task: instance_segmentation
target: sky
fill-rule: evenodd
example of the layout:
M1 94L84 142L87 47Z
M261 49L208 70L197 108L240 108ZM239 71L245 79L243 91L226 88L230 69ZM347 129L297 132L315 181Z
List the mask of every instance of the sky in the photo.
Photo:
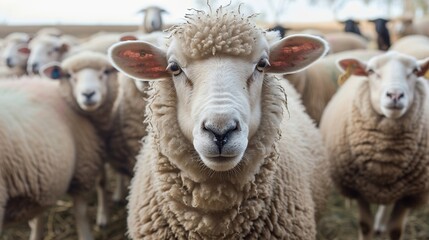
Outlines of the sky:
M195 7L202 7L201 3L197 5L198 0L0 0L0 24L20 24L24 25L35 24L139 24L142 20L141 14L137 14L138 10L148 6L155 5L159 6L167 10L169 14L165 15L165 22L170 23L183 21L184 14L188 12L187 9ZM324 4L309 4L307 0L299 0L291 1L291 4L280 8L282 0L240 0L244 5L246 10L251 13L260 13L259 18L272 23L277 21L282 22L300 22L331 21L335 19L344 19L350 17L363 19L380 16L385 16L389 14L383 4L384 0L373 0L369 6L365 6L361 0L338 0L331 6ZM213 2L224 5L228 4L230 0L210 0ZM283 9L279 18L275 18L275 9ZM400 6L392 9L390 13L396 14L400 13ZM339 10L335 17L332 10L336 6ZM234 4L238 4L238 0L231 0Z

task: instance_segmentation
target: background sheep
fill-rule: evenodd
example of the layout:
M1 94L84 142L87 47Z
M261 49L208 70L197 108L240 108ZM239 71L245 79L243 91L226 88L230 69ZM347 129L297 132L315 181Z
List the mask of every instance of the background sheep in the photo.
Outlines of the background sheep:
M427 96L428 92L427 80L421 78L429 68L429 59L418 61L411 57L394 52L390 52L373 58L367 63L354 59L343 59L338 62L342 69L350 69L356 77L351 77L338 91L326 108L321 121L320 127L332 161L331 170L332 179L344 195L357 200L359 209L360 239L371 239L374 231L378 233L387 230L391 239L401 239L405 224L405 220L409 210L427 201L429 175L428 171L429 157L428 129L427 120L429 116ZM385 206L381 207L374 225L371 211L369 207L370 203L384 204L395 204L390 218L386 217Z
M381 18L377 18L369 21L375 24L375 30L377 34L377 41L378 49L381 50L385 51L389 49L391 45L390 34L388 29L386 25L389 21L389 20Z
M143 9L138 12L144 14L144 18L141 26L140 27L140 32L145 33L149 33L157 31L161 31L163 26L162 15L162 14L167 13L167 11L159 7L155 6L151 6Z
M139 79L167 79L154 82L147 109L149 128L149 133L138 161L131 189L128 220L131 237L135 239L150 238L166 239L175 237L180 239L195 238L266 238L315 239L313 191L321 193L322 186L311 185L310 177L315 166L324 160L325 152L317 131L299 103L298 96L289 84L264 74L265 71L280 73L299 70L326 53L325 43L320 39L307 36L294 36L273 44L270 49L264 34L246 17L235 11L225 11L221 8L211 15L200 11L187 17L188 23L178 26L173 31L168 53L145 42L124 42L113 46L110 51L111 60L127 75ZM226 37L200 45L194 43L209 40L212 35ZM326 184L322 177L314 182ZM288 96L286 109L285 91ZM290 115L283 119L283 112ZM140 68L141 63L148 67Z
M41 213L47 208L54 205L56 201L66 193L73 195L76 222L80 239L92 239L90 228L86 215L86 203L84 199L87 192L93 188L95 180L101 166L101 153L102 145L91 123L71 109L61 95L56 82L31 78L18 81L4 81L0 83L0 116L0 136L1 146L0 157L1 161L0 174L0 227L5 224L33 219L30 224L32 231L30 239L41 239L44 222Z
M337 60L347 57L354 57L360 60L367 60L372 57L381 53L380 51L372 50L351 50L328 55L321 59L311 66L303 71L296 73L289 74L284 76L295 88L301 96L302 102L306 109L306 111L309 115L316 123L318 125L320 121L323 111L333 95L334 95L338 87L338 79L342 72L337 68L336 64Z
M118 84L116 72L108 61L106 55L94 52L84 51L65 59L61 65L53 64L43 67L43 74L54 79L61 79L60 83L61 89L65 96L76 111L87 117L94 125L101 139L106 143L110 137L113 126L113 120L115 113L114 105L118 94ZM98 200L99 200L97 218L97 225L104 226L107 224L108 218L105 175L101 177L97 186ZM105 151L106 162L111 159L108 148Z
M340 23L344 24L344 32L352 33L363 36L359 28L359 22L352 19L348 19Z
M0 75L4 77L7 76L20 76L26 74L26 67L28 58L30 53L28 48L28 44L32 38L28 34L24 33L16 33L12 33L7 36L4 40L3 44L4 44L1 56L1 60L5 66L1 74Z

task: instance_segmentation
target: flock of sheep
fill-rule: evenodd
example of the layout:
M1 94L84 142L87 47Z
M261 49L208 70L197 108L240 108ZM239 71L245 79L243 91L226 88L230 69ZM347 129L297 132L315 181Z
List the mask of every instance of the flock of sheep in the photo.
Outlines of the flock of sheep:
M98 201L96 225L108 226L109 213L106 183L106 165L115 170L116 186L112 198L115 202L128 198L128 236L133 239L316 239L316 223L323 215L327 199L334 186L345 196L357 201L359 210L359 239L366 240L385 233L392 239L402 239L408 212L429 201L429 87L426 73L429 68L429 38L421 34L400 38L386 51L368 49L366 39L355 33L314 34L309 32L280 37L278 31L265 31L256 25L253 18L228 7L221 7L214 11L206 12L194 10L186 16L186 22L162 32L161 8L145 9L146 18L143 31L130 33L98 33L84 40L63 34L55 29L42 29L33 38L24 33L12 33L1 41L0 97L0 230L15 222L28 221L31 228L31 240L43 239L44 222L43 212L67 194L71 196L79 240L93 239L90 223L86 214L88 195L96 189ZM379 204L377 215L373 216L369 204ZM132 179L128 189L127 179Z

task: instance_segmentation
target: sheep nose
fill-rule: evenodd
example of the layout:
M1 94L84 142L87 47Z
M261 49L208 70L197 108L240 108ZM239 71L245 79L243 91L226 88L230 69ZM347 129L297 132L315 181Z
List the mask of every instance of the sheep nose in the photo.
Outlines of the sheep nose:
M12 68L13 67L12 62L12 60L9 56L6 60L6 65L10 68Z
M92 91L83 93L81 94L84 96L89 100L95 93L95 91Z
M386 92L386 96L390 99L395 103L399 101L400 99L404 97L404 92L400 90L390 90Z
M37 63L33 63L35 64L32 64L31 68L32 66L32 72L36 74L38 73L39 68L39 64Z
M204 122L203 125L203 130L212 134L214 137L213 141L215 142L218 148L220 153L222 152L222 148L228 143L229 138L231 134L232 133L239 130L239 125L238 121L230 121L225 127L221 128L217 127L216 124L213 124L209 122Z

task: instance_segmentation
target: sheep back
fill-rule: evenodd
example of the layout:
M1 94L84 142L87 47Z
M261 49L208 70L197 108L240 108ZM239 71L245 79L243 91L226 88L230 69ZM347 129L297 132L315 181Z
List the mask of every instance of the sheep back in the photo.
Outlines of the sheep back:
M5 223L28 220L41 212L45 208L55 204L56 200L67 192L88 189L94 182L95 171L99 168L98 157L96 151L99 147L95 135L95 131L87 121L73 112L67 105L59 93L57 83L38 79L24 79L17 81L4 81L0 83L0 158L1 162L0 175L1 206L6 206ZM70 187L73 182L77 183L75 190Z

